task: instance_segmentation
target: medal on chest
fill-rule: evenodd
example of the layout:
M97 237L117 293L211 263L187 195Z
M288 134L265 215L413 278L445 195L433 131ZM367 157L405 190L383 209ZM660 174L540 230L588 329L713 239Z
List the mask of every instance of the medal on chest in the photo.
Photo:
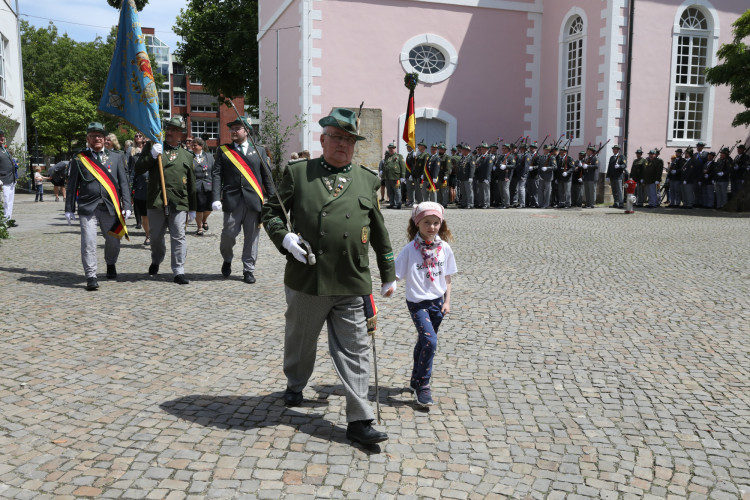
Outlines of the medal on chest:
M173 149L166 152L166 155L169 161L171 162L175 160L178 155L178 151L177 149Z

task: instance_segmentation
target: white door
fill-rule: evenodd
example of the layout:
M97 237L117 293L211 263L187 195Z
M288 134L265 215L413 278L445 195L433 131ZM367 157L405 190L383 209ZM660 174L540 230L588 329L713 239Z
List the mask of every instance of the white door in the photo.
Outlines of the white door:
M445 122L435 119L417 118L416 123L416 142L418 143L423 140L428 147L428 152L430 146L434 143L447 142L447 127Z

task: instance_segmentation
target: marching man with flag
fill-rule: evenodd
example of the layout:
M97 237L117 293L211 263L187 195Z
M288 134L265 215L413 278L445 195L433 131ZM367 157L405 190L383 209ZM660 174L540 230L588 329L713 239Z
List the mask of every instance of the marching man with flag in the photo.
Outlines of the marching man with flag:
M114 153L104 148L105 128L100 122L93 122L88 125L86 139L88 146L71 160L65 208L65 216L69 225L75 217L75 205L77 201L81 236L81 258L87 282L85 290L92 291L99 289L97 278L97 247L96 238L98 225L105 239L105 261L107 265L107 279L117 279L116 264L120 250L120 239L124 236L128 239L125 221L131 215L131 203L127 172L123 155Z
M197 204L193 163L193 154L179 145L186 128L179 117L173 117L165 123L165 138L164 145L157 143L148 143L144 148L135 166L135 176L149 172L147 195L147 211L150 227L151 249L151 264L148 270L149 275L156 275L166 254L165 233L168 225L170 234L171 266L174 276L174 282L181 285L190 283L185 275L184 266L187 250L185 231L186 224L195 220ZM163 155L160 162L159 155Z
M269 172L263 168L259 154L269 161L263 148L256 150L248 140L249 123L243 118L238 118L227 125L231 131L232 143L221 146L217 152L212 173L213 179L212 185L213 197L212 211L223 211L224 223L220 241L220 250L223 260L221 272L226 279L231 273L231 264L233 257L233 249L238 235L241 229L245 235L241 260L243 265L243 282L250 284L255 283L254 271L257 259L260 230L260 215L265 198L275 193L274 185Z

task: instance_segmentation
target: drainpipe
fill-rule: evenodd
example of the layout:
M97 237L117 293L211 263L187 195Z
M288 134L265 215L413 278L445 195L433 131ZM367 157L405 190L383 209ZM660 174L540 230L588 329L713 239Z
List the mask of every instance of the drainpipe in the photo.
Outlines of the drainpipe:
M26 121L25 96L24 87L23 68L22 51L21 44L20 21L19 0L16 0L15 4L17 27L17 34L18 52L20 72L19 77L21 85L21 125L23 129L23 142L27 149L28 150L27 126Z
M625 92L625 106L624 127L623 136L624 134L623 154L626 158L628 153L629 133L629 119L631 99L631 87L633 48L633 42L634 24L633 20L634 16L634 8L635 0L629 0L630 6L630 10L628 19L629 29L627 55L626 85Z

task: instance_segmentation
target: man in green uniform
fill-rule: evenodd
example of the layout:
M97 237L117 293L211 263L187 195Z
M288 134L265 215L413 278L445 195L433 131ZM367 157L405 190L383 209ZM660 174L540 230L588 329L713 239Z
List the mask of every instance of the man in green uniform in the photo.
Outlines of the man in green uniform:
M418 151L415 162L415 168L412 173L414 181L415 197L415 201L417 204L427 200L424 196L424 183L428 182L425 178L425 171L430 158L430 154L426 152L427 146L424 141L420 141L417 145Z
M180 117L173 117L165 123L165 137L164 146L158 143L146 145L135 166L135 175L141 175L148 170L147 209L150 227L151 249L151 264L148 270L149 275L156 275L165 256L166 250L164 238L167 226L170 232L171 266L174 276L174 282L180 284L188 284L189 280L185 277L184 264L187 251L185 232L186 223L195 219L197 204L193 163L193 154L178 146L185 130ZM168 211L165 215L164 200L157 158L161 153Z
M636 200L635 207L643 207L647 200L648 194L646 180L646 168L647 160L643 156L643 150L639 147L636 151L636 157L631 165L630 176L637 184L636 189Z
M438 155L440 162L440 168L438 174L437 188L439 189L438 194L438 202L446 209L450 199L450 189L448 181L452 168L452 157L446 154L446 143L442 142L438 144Z
M387 193L389 201L388 208L393 208L400 209L402 204L401 199L401 183L405 182L406 172L406 167L404 159L402 155L396 152L396 144L391 142L388 146L388 152L383 162L382 175L385 181Z
M287 305L285 334L284 371L288 381L284 399L286 406L298 406L304 401L302 392L313 372L318 338L323 326L327 322L330 355L346 393L347 438L365 444L386 441L387 435L372 428L373 412L368 400L369 378L369 355L365 299L371 299L372 285L369 267L369 245L374 249L382 284L381 295L390 296L396 288L394 259L391 245L377 198L379 179L375 173L364 167L351 165L356 142L366 139L358 134L355 112L339 107L318 122L323 129L320 139L323 151L322 157L305 162L289 165L278 188L283 207L277 198L270 199L262 211L263 224L271 240L287 259L284 281ZM289 209L293 232L287 230L284 208Z

